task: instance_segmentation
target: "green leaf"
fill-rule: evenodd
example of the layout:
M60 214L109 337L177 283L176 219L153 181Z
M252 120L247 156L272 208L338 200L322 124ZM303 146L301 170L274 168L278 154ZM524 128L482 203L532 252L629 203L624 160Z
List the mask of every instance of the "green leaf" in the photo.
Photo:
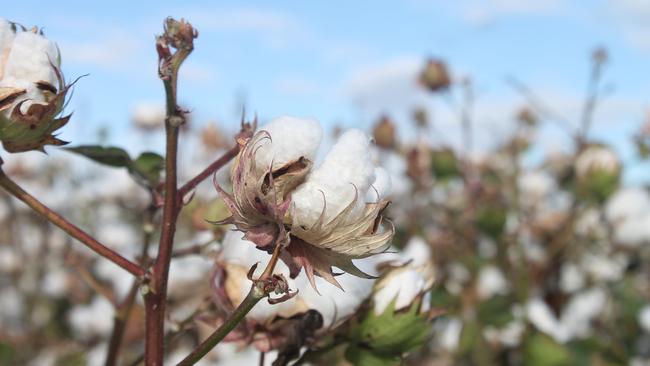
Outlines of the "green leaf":
M129 172L147 181L150 185L155 186L160 182L161 177L161 173L164 168L165 164L164 158L158 154L151 152L143 152L130 166Z
M563 345L559 344L549 337L541 333L534 333L526 339L524 346L524 364L531 366L562 366L571 364L571 356L568 350Z
M110 166L117 167L128 167L132 161L128 153L123 149L115 147L104 147L96 145L84 145L80 146L65 148L67 150L84 156L99 163Z
M14 359L14 351L10 344L0 342L0 365L8 365L12 364L12 360Z
M364 349L355 346L351 346L347 348L345 353L345 357L348 361L354 365L359 366L392 366L400 364L400 358L393 356L378 355L370 350Z
M134 161L125 150L117 147L104 147L97 145L83 145L81 146L66 148L68 151L82 155L98 163L114 167L122 168L126 168L131 175L140 183L148 187L153 187L159 184L162 170L164 169L164 158L158 154L151 152L145 152L140 155Z
M501 295L494 296L482 302L478 306L478 316L483 325L491 325L500 328L505 326L512 321L514 317L510 309L511 309L512 302L509 296Z

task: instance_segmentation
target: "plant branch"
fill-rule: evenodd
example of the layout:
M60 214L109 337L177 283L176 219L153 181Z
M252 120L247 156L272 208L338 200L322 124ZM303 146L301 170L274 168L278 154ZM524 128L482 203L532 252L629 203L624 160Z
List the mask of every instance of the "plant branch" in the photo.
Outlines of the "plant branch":
M78 227L68 221L60 215L49 208L25 191L5 174L0 167L0 186L16 198L24 203L37 213L72 237L76 239L101 256L111 261L137 277L141 277L145 275L145 270L140 266L124 257L106 246ZM0 166L2 161L0 159Z
M269 295L272 287L266 286L266 282L271 279L282 249L282 245L277 244L270 260L263 273L258 280L254 280L246 297L232 313L228 317L223 324L183 360L177 366L186 366L193 365L200 360L209 352L235 328L258 302ZM254 266L249 273L249 278L254 270Z
M193 41L197 36L196 30L188 23L183 20L177 21L171 18L167 18L164 24L164 33L156 39L156 47L159 58L159 76L164 85L166 97L166 119L165 123L166 141L164 198L161 234L157 256L153 268L149 290L145 296L146 325L145 346L145 365L157 366L162 364L164 356L164 330L168 275L172 254L176 225L179 209L179 204L177 182L177 163L179 128L185 121L185 114L177 104L177 90L178 72L183 62L193 50Z

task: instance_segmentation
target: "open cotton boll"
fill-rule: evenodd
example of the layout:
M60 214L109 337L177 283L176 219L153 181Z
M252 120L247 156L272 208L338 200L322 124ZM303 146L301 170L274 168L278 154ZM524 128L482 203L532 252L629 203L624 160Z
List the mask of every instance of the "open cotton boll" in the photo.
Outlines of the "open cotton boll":
M271 140L260 145L255 158L258 167L267 169L273 161L273 168L278 168L301 157L305 157L313 162L322 138L322 129L319 123L315 120L286 116L282 116L271 121L260 129L269 133Z
M16 79L20 79L35 82L44 81L56 86L58 81L53 65L58 66L59 54L56 44L39 34L27 32L20 32L16 34L4 69L4 78L12 77Z
M650 214L650 194L643 188L632 187L628 188L624 188L619 190L611 197L607 203L605 212L607 219L611 221L615 224L629 218L643 215Z
M355 186L358 194L356 208L348 218L350 221L355 220L363 208L367 191L375 180L375 168L371 160L370 147L370 139L363 131L356 129L351 129L342 134L325 158L322 164L309 175L306 182L297 189L292 195L293 205L292 217L302 225L309 226L316 222L322 212L326 201L325 218L326 222L332 219L353 201L355 194Z
M361 278L345 273L337 277L337 280L345 290L345 292L327 282L322 278L318 277L315 279L319 293L310 285L304 272L301 272L297 279L297 288L299 291L297 298L305 304L308 309L313 309L319 312L323 318L323 329L335 324L345 319L354 314L363 301L370 296L375 280ZM369 273L374 273L374 269L379 262L376 256L356 261L355 264L363 271Z
M0 79L2 79L4 74L4 66L8 58L12 43L15 37L15 33L13 29L13 25L4 18L0 18Z
M431 248L423 238L419 236L412 236L409 240L404 248L403 252L401 254L401 258L406 262L410 261L411 266L418 266L430 264L431 260Z
M377 202L383 199L387 198L391 191L392 186L391 182L391 178L388 172L384 168L380 167L376 167L374 171L375 175L375 179L367 193L365 198L367 202Z
M518 178L518 184L520 191L520 195L523 201L528 205L532 205L538 202L555 188L555 183L552 177L547 173L535 171L527 172Z
M219 262L226 272L226 292L235 306L242 302L250 290L251 283L246 276L250 268L257 263L259 264L253 276L259 278L271 257L269 254L256 248L252 242L243 239L243 233L236 231L228 231L225 236L222 245L222 251L219 258ZM286 316L291 316L303 309L299 307L295 297L273 306L266 301L259 302L246 317L264 322L277 315ZM290 271L284 262L278 261L275 268L274 273L283 275L287 281L290 290L295 291L298 287L297 281L290 278Z
M102 296L96 296L90 304L75 306L68 314L68 320L71 326L78 335L82 338L86 338L98 335L106 335L111 331L113 324L114 306Z
M479 298L486 299L498 294L507 294L509 290L508 282L499 268L493 265L487 265L489 266L482 267L479 274L477 289Z
M378 289L373 297L375 315L383 313L391 301L395 300L395 309L402 309L411 305L413 301L420 293L426 289L427 285L427 281L419 271L413 268L407 267L394 270L385 278L378 283Z
M143 129L153 129L164 126L166 115L165 107L161 104L156 102L141 102L134 106L131 113L131 122L137 127Z
M646 305L639 311L638 316L638 322L641 327L645 332L650 333L650 305Z

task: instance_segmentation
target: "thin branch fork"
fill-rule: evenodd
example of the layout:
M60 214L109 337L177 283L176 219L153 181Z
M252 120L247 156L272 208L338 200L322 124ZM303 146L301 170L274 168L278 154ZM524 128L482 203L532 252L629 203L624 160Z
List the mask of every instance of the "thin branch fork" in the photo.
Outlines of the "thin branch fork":
M2 160L0 160L0 186L13 196L24 203L37 213L72 237L76 239L101 256L113 262L136 277L144 277L146 272L142 267L124 257L115 251L109 248L75 225L68 221L60 215L49 208L28 193L6 175L1 168Z

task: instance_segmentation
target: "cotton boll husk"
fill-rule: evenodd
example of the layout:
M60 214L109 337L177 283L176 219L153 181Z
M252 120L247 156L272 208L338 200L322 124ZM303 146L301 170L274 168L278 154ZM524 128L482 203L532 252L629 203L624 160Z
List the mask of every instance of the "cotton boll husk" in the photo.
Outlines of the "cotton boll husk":
M266 141L262 143L255 157L258 168L267 169L273 161L273 169L278 168L301 157L305 157L313 162L322 138L322 129L319 123L315 120L286 116L282 116L271 121L260 129L269 133L272 141Z
M301 225L310 226L315 223L323 211L323 207L326 201L325 218L325 223L331 220L355 199L355 187L358 195L355 208L348 218L348 221L354 221L362 212L365 202L365 197L370 186L375 180L375 168L371 160L370 147L370 138L360 130L352 129L343 133L324 159L323 163L308 176L307 181L296 189L292 196L293 206L291 216Z
M259 278L271 257L268 253L258 250L253 243L243 239L243 233L236 231L228 231L225 236L222 245L222 250L218 260L220 264L226 271L226 291L235 306L242 302L250 289L251 283L246 276L250 268L257 263L259 264L253 276ZM306 309L294 298L273 306L265 300L258 303L246 317L264 322L278 315L288 317ZM289 277L290 272L288 267L281 261L277 262L274 273L283 275L287 280L290 290L294 291L299 288L298 279L294 280Z
M79 305L72 308L68 315L68 321L76 334L82 338L86 338L99 335L102 336L108 335L112 328L113 324L114 306L107 300L100 296L96 296L90 304L86 305Z
M4 79L11 77L16 79L29 81L33 83L41 81L45 81L55 86L58 86L58 80L56 74L52 65L58 66L59 54L56 44L41 35L27 31L17 33L14 38L4 71Z
M487 299L495 295L500 295L507 294L509 290L509 284L500 269L492 265L481 267L478 280L477 289L479 298L483 299Z

